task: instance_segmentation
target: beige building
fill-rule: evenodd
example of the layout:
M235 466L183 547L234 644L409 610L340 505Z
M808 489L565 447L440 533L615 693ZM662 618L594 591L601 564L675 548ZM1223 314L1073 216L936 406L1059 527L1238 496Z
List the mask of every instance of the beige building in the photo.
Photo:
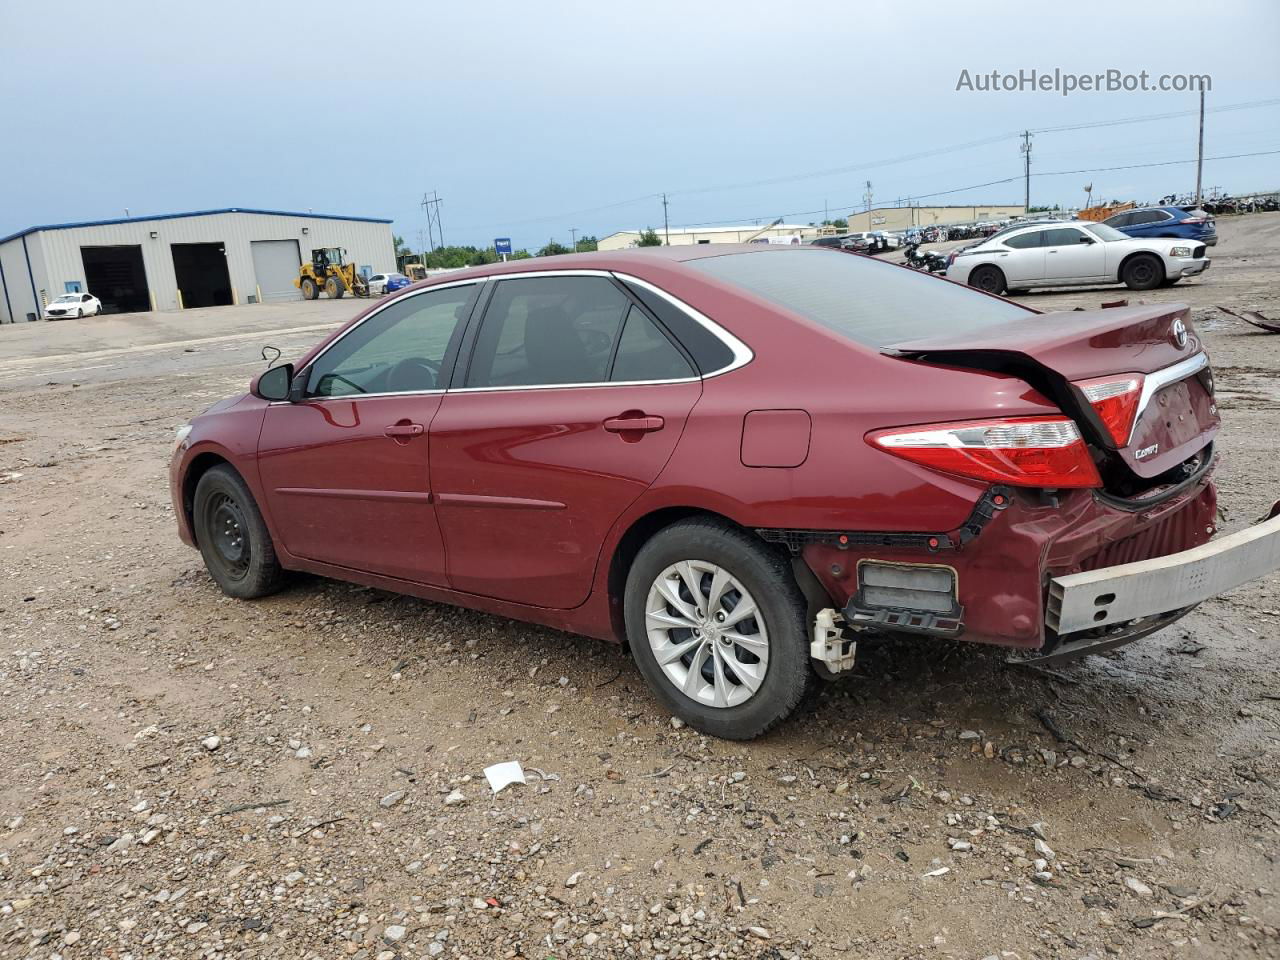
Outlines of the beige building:
M803 243L802 234L814 233L814 229L806 225L781 224L770 227L762 225L692 228L675 228L665 231L660 227L654 228L659 238L671 245L722 244L744 243L754 238L758 241ZM636 246L642 231L638 230L619 231L598 241L598 250L605 251L624 249Z
M848 216L849 229L852 233L878 230L891 231L900 231L923 227L968 223L978 221L1002 220L1025 215L1026 206L1013 204L989 204L983 205L949 206L912 206L875 208L870 211L854 212Z

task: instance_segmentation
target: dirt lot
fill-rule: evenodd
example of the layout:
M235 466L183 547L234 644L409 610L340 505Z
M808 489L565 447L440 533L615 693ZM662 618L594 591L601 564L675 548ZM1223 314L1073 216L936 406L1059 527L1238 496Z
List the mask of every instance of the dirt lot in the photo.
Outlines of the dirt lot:
M1138 645L1045 673L1007 665L997 652L933 641L861 643L857 676L827 688L775 735L747 746L705 739L660 714L622 650L523 624L308 577L254 604L224 599L174 532L165 479L174 427L222 395L245 388L263 341L297 352L320 332L253 333L254 314L234 313L236 339L220 339L216 310L197 321L139 319L143 350L85 320L0 332L0 957L246 957L465 958L666 957L1280 957L1280 687L1273 664L1280 633L1280 576L1245 587ZM1221 316L1214 303L1280 315L1280 214L1219 221L1223 239L1207 277L1146 298L1189 301L1214 358L1225 424L1220 484L1227 529L1256 520L1278 495L1280 339ZM343 300L321 315L258 314L278 330L335 323L359 305ZM491 797L481 768L516 758L530 781ZM1041 309L1096 304L1125 294L1099 290L1026 297Z

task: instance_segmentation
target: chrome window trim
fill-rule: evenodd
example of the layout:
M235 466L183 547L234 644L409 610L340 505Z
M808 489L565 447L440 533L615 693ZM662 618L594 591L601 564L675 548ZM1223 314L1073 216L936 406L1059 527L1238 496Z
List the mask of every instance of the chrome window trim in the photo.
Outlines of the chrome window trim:
M311 360L296 376L306 372L349 334L390 306L403 300L448 288L519 279L570 276L590 276L624 280L642 287L685 313L729 348L733 358L730 363L709 373L682 378L634 381L608 381L476 387L460 387L437 390L350 394L338 396L309 396L303 398L303 402L364 399L393 396L424 396L451 393L504 392L520 390L537 390L606 387L625 387L698 382L720 376L742 367L754 359L754 353L748 345L710 318L680 299L650 282L626 273L594 268L563 268L557 269L494 274L445 282L416 291L408 297L396 297L381 305L344 331ZM274 401L271 405L288 404L293 401Z
M754 359L754 353L745 343L704 314L673 295L649 282L622 272L583 268L524 272L495 275L490 278L499 282L517 279L562 276L598 276L631 282L661 297L685 313L728 347L734 357L730 363L709 373L682 378L629 381L606 381L451 388L448 393L507 392L523 390L569 389L607 387L626 387L689 383L707 380L735 370Z
M686 313L728 347L735 358L726 366L702 375L702 380L725 374L745 365L754 359L754 353L749 346L723 327L682 300L649 282L628 274L615 272L615 277L634 283L666 300L678 309Z
M1155 394L1169 385L1191 377L1209 365L1209 356L1202 350L1193 356L1145 376L1137 410L1126 445L1131 443L1140 421Z

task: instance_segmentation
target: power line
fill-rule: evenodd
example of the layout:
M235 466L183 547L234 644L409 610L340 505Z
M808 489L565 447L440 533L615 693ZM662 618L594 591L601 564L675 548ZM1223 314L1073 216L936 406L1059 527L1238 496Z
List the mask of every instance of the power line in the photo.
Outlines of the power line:
M665 196L686 196L779 184L868 171L888 165L895 165L989 145L1031 134L1054 133L1159 121L1195 115L1199 110L1171 112L1047 127L1004 133L958 144L856 164L727 184L709 185L668 192ZM573 211L517 220L468 226L469 230L528 225L564 218L569 219L655 200L664 194L652 193L637 197ZM1214 113L1279 106L1280 98L1227 104L1206 109L1206 113ZM723 220L690 225L710 225L735 221ZM941 195L957 191L944 191Z
M1197 158L1071 170L1031 172L1032 177L1049 177L1170 166L1197 162ZM986 187L1017 182L1024 179L1024 172L1014 176L930 193L914 195L900 198L899 204L952 195ZM681 228L730 224L766 219L768 215L753 215L718 220L676 225ZM1273 150L1204 157L1204 161L1228 160L1280 154L1279 150ZM822 210L793 211L782 215L783 219L816 215ZM858 200L844 204L836 204L837 209L843 207L854 210L859 204Z

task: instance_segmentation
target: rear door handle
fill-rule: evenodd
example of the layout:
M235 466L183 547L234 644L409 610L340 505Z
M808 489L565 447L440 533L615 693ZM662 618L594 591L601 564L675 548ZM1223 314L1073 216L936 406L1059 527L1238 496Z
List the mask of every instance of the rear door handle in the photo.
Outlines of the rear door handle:
M424 431L424 425L416 423L401 422L393 425L387 426L384 431L384 434L389 437L409 437L421 435Z
M661 416L626 416L606 419L603 424L605 430L613 433L636 432L646 433L659 431L664 428L665 421Z

